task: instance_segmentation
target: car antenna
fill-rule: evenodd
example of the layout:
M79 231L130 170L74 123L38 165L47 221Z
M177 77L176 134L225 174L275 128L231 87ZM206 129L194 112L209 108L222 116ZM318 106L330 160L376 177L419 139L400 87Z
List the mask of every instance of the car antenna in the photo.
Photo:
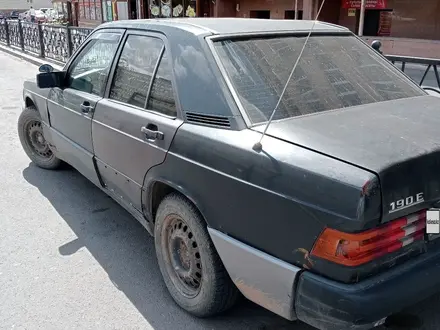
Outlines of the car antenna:
M287 81L280 96L276 105L272 112L270 117L261 136L260 140L253 145L252 149L257 152L261 152L262 150L262 143L261 143L263 138L266 134L267 130L270 125L277 110L279 106L289 83L298 64L301 58L310 37L312 33L318 18L325 2L325 0L323 0L317 14L312 26L307 37L305 41L302 49L291 71Z

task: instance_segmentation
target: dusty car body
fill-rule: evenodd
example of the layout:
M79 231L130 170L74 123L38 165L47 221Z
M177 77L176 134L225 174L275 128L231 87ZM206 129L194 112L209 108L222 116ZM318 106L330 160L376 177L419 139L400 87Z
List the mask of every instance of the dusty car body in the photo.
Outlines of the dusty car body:
M247 298L289 320L299 319L320 329L368 329L383 323L386 317L440 290L440 240L425 233L426 209L435 208L440 199L440 150L437 137L440 119L438 98L429 95L385 59L344 28L320 22L315 25L308 47L281 106L262 141L262 151L251 148L260 138L313 21L194 18L190 19L118 21L101 25L93 32L60 73L43 66L36 82L25 82L23 96L26 109L19 122L20 139L29 157L41 167L55 169L63 161L70 164L124 207L154 235L159 264L169 291L178 304L194 315L209 316L232 307L239 291ZM101 43L101 47L83 63L80 56Z

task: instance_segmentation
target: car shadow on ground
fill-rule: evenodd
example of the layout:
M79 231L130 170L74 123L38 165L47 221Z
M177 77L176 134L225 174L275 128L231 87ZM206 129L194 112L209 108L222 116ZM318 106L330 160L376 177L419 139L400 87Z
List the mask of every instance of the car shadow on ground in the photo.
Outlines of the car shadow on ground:
M75 170L67 166L64 170L54 171L42 170L31 163L23 172L24 179L40 191L74 232L77 238L59 247L59 253L63 256L73 255L80 249L86 248L107 273L113 284L124 293L141 314L154 328L163 330L172 329L235 329L312 330L313 328L299 322L289 322L244 299L233 309L221 316L209 319L196 319L177 307L169 295L163 282L156 260L153 239L141 225L127 212L109 197Z
M77 238L59 247L59 253L63 256L73 255L82 248L86 248L106 272L114 285L121 290L154 329L168 330L187 329L216 329L289 330L311 330L315 329L300 322L290 322L244 299L230 311L220 316L208 319L197 319L187 314L174 303L163 283L156 259L153 239L141 225L127 212L108 196L75 170L68 166L58 171L49 171L41 169L31 163L23 172L23 176L27 182L36 187L55 209L73 231ZM420 303L397 315L387 329L411 330L426 329L440 329L440 318L435 311L440 304L440 295L436 295Z

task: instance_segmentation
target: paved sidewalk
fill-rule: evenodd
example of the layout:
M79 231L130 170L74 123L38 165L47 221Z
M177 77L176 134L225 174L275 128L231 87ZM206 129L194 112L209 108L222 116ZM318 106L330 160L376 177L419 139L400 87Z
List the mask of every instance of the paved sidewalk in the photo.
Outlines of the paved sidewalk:
M43 64L47 64L47 63L51 64L54 68L58 70L62 70L64 64L57 61L52 60L44 58L41 58L32 54L15 49L4 44L0 43L0 51L4 52L24 60L33 64L37 66L41 66Z

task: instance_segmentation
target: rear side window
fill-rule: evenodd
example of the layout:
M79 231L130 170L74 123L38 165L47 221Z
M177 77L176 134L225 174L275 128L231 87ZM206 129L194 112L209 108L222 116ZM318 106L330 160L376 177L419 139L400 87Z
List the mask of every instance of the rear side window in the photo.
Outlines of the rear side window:
M145 108L150 84L163 47L163 43L161 39L145 36L130 35L127 39L118 62L110 92L110 98L115 100L142 108Z
M371 103L403 98L425 95L421 89L409 80L371 48L352 36L311 36L307 45L277 110L273 120L281 119ZM288 37L254 37L246 39L218 41L214 43L215 48L238 96L251 121L255 124L267 121L276 105L304 43L306 38L290 36Z
M154 79L148 101L147 109L162 113L169 116L177 116L176 105L172 85L172 78L170 66L166 52L164 52L159 64L157 72Z

